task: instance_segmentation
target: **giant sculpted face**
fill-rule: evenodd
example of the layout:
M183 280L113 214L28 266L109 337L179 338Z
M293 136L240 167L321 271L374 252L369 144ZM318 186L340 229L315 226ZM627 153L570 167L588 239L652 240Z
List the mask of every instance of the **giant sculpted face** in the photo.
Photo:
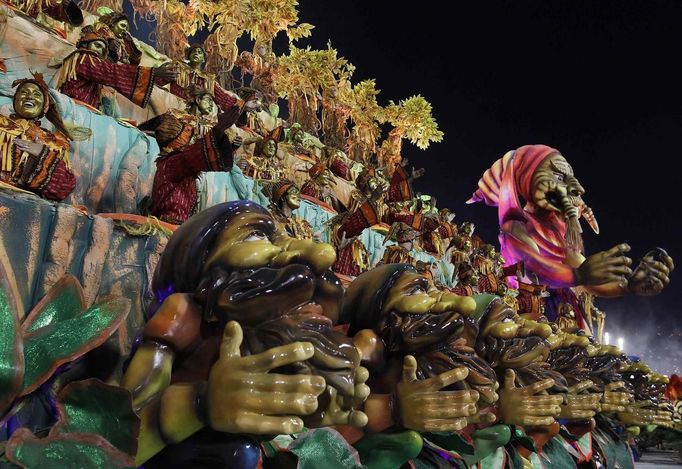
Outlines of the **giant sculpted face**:
M626 254L631 248L625 243L608 250L585 257L579 218L584 218L596 233L600 229L592 211L582 199L585 190L576 177L571 166L558 150L544 145L527 145L507 153L485 172L469 203L482 201L489 205L498 207L501 251L509 266L523 261L529 282L556 288L583 286L597 296L619 296L624 294L653 295L659 293L669 281L668 275L674 266L672 259L661 249L650 251L635 268L631 268L632 261Z
M329 269L335 259L335 251L331 246L306 240L298 240L281 233L267 210L251 202L233 202L206 210L192 218L175 233L162 257L155 281L155 291L169 293L176 291L192 292L196 301L202 306L204 322L223 326L227 321L238 321L244 332L243 353L256 354L275 347L299 341L311 343L315 349L314 357L289 366L288 372L320 375L342 396L349 398L354 395L355 374L358 370L360 357L351 340L342 334L331 330L338 317L343 291L340 283Z

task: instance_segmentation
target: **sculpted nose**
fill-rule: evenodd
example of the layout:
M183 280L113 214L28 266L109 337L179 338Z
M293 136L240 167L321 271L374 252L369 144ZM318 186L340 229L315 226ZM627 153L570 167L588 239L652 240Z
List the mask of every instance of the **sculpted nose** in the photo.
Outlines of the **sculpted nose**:
M577 180L578 179L573 178L572 180L569 180L569 194L572 196L577 197L581 196L585 193L585 189L582 186Z
M298 263L308 265L316 274L320 274L330 268L336 260L336 251L332 246L326 243L317 243L311 240L303 240L288 237L281 241L282 252L273 259L272 264L277 267L293 263Z

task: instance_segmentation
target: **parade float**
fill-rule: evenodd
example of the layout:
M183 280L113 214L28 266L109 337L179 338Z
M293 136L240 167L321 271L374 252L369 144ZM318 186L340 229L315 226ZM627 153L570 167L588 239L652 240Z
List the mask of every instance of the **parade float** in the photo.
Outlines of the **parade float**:
M443 139L429 102L419 95L382 104L374 80L354 81L354 66L331 47L319 51L297 45L314 27L298 21L296 0L130 2L136 16L155 19L156 49L133 35L120 1L12 0L0 8L0 334L0 410L2 414L2 467L163 468L404 468L634 467L627 437L641 427L680 428L680 379L663 376L604 341L604 314L593 303L594 296L655 295L664 291L675 264L663 249L655 247L633 266L626 243L595 254L582 241L581 218L596 232L600 227L566 155L546 145L529 145L507 152L484 173L477 188L457 188L468 202L498 207L499 243L479 238L472 223L458 220L431 196L414 192L412 182L424 174L400 156L404 142L425 149ZM271 44L279 33L289 37L289 51L279 56ZM249 36L252 48L240 51L236 40ZM187 38L204 30L201 45Z

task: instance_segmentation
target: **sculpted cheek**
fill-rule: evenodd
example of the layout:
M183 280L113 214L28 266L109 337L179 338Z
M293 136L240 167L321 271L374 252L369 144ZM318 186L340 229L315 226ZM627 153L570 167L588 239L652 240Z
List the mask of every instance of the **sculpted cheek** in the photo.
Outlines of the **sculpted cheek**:
M223 251L222 260L228 265L237 268L250 268L261 267L269 264L270 260L276 256L282 249L268 242L261 242L255 241L251 242L236 243Z
M435 299L428 295L424 294L425 295L418 295L404 296L398 299L395 303L395 310L402 313L414 313L421 314L428 313L432 307L436 304L436 299Z

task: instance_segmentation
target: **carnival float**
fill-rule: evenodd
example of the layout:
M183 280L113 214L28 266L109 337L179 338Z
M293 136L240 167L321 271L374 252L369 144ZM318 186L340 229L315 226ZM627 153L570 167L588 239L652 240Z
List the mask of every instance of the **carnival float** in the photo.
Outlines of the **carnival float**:
M354 81L354 66L330 46L322 51L296 46L314 27L298 21L297 0L131 1L136 16L155 19L156 49L131 34L131 21L119 0L5 0L0 9L0 362L2 468L425 468L634 467L627 436L648 425L682 430L679 377L672 380L603 341L605 314L593 305L595 296L655 295L664 291L674 264L663 248L651 249L634 265L626 243L596 254L582 243L582 226L600 228L568 156L547 145L527 145L504 153L482 176L477 188L460 188L464 200L498 208L499 242L479 238L471 222L461 221L429 195L414 192L412 182L424 174L400 155L404 143L426 149L443 138L428 101L418 95L381 105L374 80ZM280 33L289 39L289 52L277 56L271 44ZM240 51L237 39L249 36L252 48ZM203 44L187 40L205 30Z

